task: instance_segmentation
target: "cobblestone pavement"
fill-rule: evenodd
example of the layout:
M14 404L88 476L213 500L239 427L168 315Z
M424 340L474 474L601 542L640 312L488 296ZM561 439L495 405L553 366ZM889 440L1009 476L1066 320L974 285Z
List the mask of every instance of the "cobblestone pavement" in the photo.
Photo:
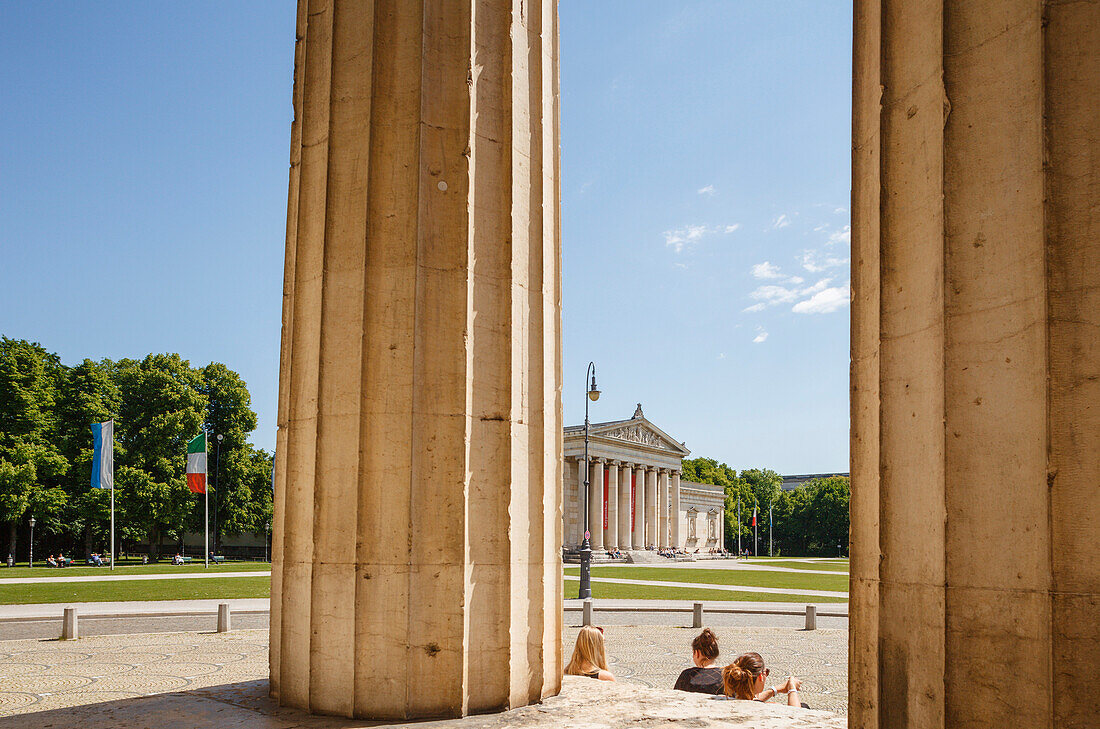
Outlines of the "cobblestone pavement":
M228 633L166 633L85 637L77 641L23 640L0 642L0 716L62 710L66 708L160 694L200 691L208 687L240 685L243 691L262 695L267 669L267 630L239 630ZM792 672L804 679L803 699L813 707L846 713L846 661L847 631L835 630L802 631L785 628L721 628L715 628L724 651L721 660L730 659L743 650L755 649L763 655L774 676ZM689 645L696 630L663 626L620 626L607 629L611 667L621 680L653 687L670 687L680 671L688 665ZM565 656L570 655L578 628L572 626L564 631Z

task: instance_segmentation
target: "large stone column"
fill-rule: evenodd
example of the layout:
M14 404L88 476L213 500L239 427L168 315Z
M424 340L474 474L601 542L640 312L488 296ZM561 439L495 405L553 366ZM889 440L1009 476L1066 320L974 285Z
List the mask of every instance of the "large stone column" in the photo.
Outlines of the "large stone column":
M632 542L633 550L639 550L644 549L646 545L645 540L645 466L640 464L634 468L634 520Z
M1026 0L856 0L854 53L852 251L853 271L850 723L853 727L1090 726L1100 703L1100 619L1100 407L1100 121L1100 2L1061 3Z
M603 548L602 510L605 458L591 458L589 472L589 483L588 518L585 527L590 530L590 548L595 551Z
M684 546L681 541L680 532L681 515L680 506L680 471L673 471L671 475L671 504L670 508L671 530L671 543L674 548L679 549Z
M668 550L669 542L669 468L661 468L657 480L657 542L660 547Z
M631 550L631 510L630 489L633 470L629 464L623 463L620 468L617 510L618 524L617 528L618 536L618 548L624 550Z
M271 621L271 690L280 703L316 712L383 719L454 716L527 704L559 690L561 671L561 375L558 192L557 4L492 0L439 2L299 0L280 381Z
M604 532L604 544L606 549L614 549L618 543L618 523L617 519L618 501L618 489L619 461L611 460L607 472L607 504L606 508L607 518L607 526Z
M646 471L645 487L646 493L646 523L647 529L645 546L657 546L658 518L657 471L656 467L649 467Z

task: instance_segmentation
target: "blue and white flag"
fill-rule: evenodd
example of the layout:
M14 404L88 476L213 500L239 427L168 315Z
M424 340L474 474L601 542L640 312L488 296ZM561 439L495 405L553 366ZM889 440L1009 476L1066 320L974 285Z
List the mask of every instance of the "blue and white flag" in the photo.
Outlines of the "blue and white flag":
M93 454L91 478L91 488L113 488L113 420L102 423L95 423L91 425L93 437Z

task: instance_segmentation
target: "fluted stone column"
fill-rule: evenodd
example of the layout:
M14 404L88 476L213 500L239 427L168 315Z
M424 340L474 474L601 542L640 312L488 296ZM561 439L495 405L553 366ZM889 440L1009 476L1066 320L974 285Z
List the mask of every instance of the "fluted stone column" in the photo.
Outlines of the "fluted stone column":
M561 671L561 444L556 3L492 0L437 2L299 0L280 376L270 647L271 689L279 703L322 713L383 719L454 716L524 705L559 691Z
M646 471L646 525L647 529L646 540L646 546L657 546L658 519L657 472L656 467L648 467Z
M611 460L607 472L607 527L604 531L604 544L606 549L614 549L618 543L618 519L617 515L618 505L618 479L620 462L616 460Z
M1025 726L1083 727L1094 725L1100 698L1100 559L1100 246L1100 116L1100 2L856 0L854 52L852 250L853 261L850 726L902 728Z
M662 468L657 478L657 502L658 544L668 550L669 542L669 468Z
M634 514L634 530L632 540L633 550L640 550L645 548L645 524L646 520L645 499L645 466L640 464L634 468L634 493L635 497Z
M624 550L631 550L631 531L630 492L631 478L633 471L629 464L623 463L620 467L617 506L617 533L618 537L617 548Z
M594 458L590 460L589 475L589 486L588 519L585 527L591 531L590 542L591 549L595 551L603 548L602 510L603 506L603 493L605 458Z
M582 496L585 486L585 477L587 466L584 460L578 457L576 461L576 467L575 471L576 477L573 489L574 498L571 503L572 520L571 525L571 539L569 543L578 547L582 544L584 527L584 515L582 511L584 504Z
M680 504L680 471L673 471L671 475L671 504L670 508L671 528L671 542L673 547L679 549L685 546L681 543L680 530L681 517Z

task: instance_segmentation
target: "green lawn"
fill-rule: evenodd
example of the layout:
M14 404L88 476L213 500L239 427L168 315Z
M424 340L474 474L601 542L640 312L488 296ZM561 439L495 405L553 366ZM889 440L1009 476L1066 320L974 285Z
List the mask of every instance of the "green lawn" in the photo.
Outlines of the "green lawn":
M756 570L706 569L666 567L617 566L596 566L592 568L593 579L600 577L626 579L763 587L778 589L800 589L848 592L848 579L846 575L825 573L811 574ZM579 575L579 567L570 566L565 569L565 575Z
M751 560L746 563L751 564L759 564L765 566L778 566L809 570L833 572L848 572L848 564L847 560L841 561L834 560L830 561L802 561L791 559L763 560L762 561Z
M8 578L86 576L165 574L175 574L191 572L208 572L201 561L175 567L169 562L144 565L138 563L118 564L112 572L107 565L100 567L74 566L61 569L38 566L45 563L36 559L36 567L28 568L25 563L13 568L0 568L0 581ZM268 571L272 566L267 562L225 562L219 565L211 564L209 571Z
M681 588L611 583L602 583L594 578L592 582L592 598L601 599L695 600L702 601L784 602L801 604L834 603L848 602L846 598L829 597L717 590L702 588ZM565 598L577 598L578 580L567 577L565 581Z
M238 598L261 598L270 596L270 578L266 576L251 577L174 580L134 580L70 583L48 583L5 585L0 583L0 604L136 601Z

